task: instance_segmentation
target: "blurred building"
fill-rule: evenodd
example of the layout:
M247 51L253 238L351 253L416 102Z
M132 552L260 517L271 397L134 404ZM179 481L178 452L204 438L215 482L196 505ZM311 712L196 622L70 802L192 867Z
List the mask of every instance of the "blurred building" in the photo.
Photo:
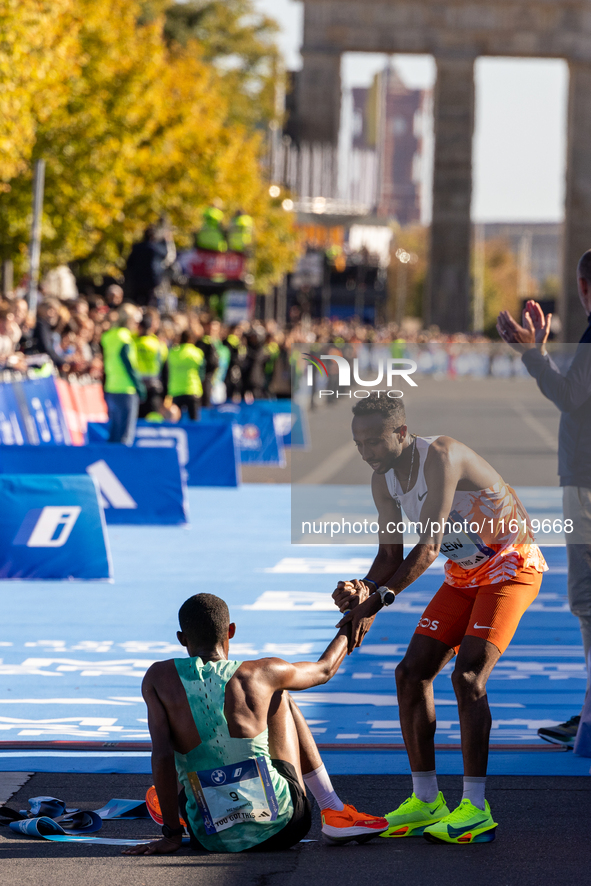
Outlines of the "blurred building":
M482 224L485 241L500 239L507 241L518 262L520 270L538 283L540 291L556 282L557 285L561 275L562 261L562 247L563 225L559 223L545 222L492 222Z
M353 111L353 121L351 143L352 152L371 150L375 155L376 191L376 215L381 218L396 219L402 226L420 222L420 175L422 151L422 120L426 102L426 91L407 88L395 68L390 66L375 76L371 88L356 88L352 89Z

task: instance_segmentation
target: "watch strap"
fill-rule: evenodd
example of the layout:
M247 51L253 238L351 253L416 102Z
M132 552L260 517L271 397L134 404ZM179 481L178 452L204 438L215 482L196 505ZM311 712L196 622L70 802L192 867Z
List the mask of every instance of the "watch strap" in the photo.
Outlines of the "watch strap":
M175 836L179 836L184 834L185 830L183 824L176 828L171 828L167 825L163 824L161 829L164 837L168 839Z

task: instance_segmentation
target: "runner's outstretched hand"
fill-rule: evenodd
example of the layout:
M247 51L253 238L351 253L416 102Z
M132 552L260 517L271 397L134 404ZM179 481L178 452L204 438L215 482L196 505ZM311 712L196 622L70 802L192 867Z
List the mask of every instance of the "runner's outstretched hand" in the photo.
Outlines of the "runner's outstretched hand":
M353 610L346 614L335 627L340 628L351 623L351 633L348 645L348 654L351 654L353 650L361 645L365 636L371 627L377 613L382 607L381 599L378 594L371 594L365 601L356 606Z
M122 851L123 855L151 855L170 854L175 852L182 847L182 835L181 837L163 838L152 842L148 844L141 844Z
M357 579L353 579L349 581L339 581L335 590L332 595L336 605L342 613L353 609L366 600L370 593L370 589L361 581Z

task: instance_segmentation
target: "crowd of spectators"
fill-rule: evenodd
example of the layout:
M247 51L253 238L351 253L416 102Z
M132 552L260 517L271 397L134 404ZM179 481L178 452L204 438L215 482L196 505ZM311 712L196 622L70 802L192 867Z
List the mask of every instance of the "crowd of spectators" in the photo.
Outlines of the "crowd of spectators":
M295 316L283 329L273 320L255 320L229 325L200 308L167 312L154 307L141 307L141 315L148 320L149 330L169 348L180 341L182 334L188 331L204 353L209 385L204 395L219 401L224 399L249 401L256 398L290 396L289 357L292 345L330 342L345 345L394 342L403 335L395 324L376 326L361 323L357 318L315 321ZM63 377L76 377L84 380L103 381L101 337L106 330L117 323L118 311L124 300L123 287L112 283L101 295L92 293L65 300L52 296L41 297L35 318L30 314L26 299L18 293L0 302L0 370L32 375L56 372ZM465 335L443 336L434 328L427 330L417 328L403 331L405 342L464 341L483 340L478 337Z

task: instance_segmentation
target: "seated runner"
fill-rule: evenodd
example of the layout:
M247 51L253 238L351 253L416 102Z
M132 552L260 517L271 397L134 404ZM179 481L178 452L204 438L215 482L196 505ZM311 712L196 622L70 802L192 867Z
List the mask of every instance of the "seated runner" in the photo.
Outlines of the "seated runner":
M424 836L432 842L463 843L492 841L497 826L484 796L491 720L486 691L487 679L512 639L522 615L537 596L547 566L534 538L526 511L514 491L488 462L462 443L447 436L421 438L409 433L402 401L373 394L353 407L352 433L361 456L373 469L372 492L379 516L380 543L377 555L365 579L339 582L333 596L341 612L349 611L338 625L353 624L350 649L360 645L378 611L419 578L442 552L447 558L444 583L425 609L396 673L401 728L412 771L413 795L387 817L390 827L384 837ZM464 766L464 793L460 804L451 814L436 782L434 740L436 721L432 685L436 675L457 654L452 680L458 704ZM403 511L418 533L420 542L404 557L401 521Z
M367 815L339 801L304 718L286 690L301 690L326 683L336 673L347 651L350 628L342 628L317 662L289 663L277 658L241 662L228 660L229 643L236 631L225 602L212 594L199 594L188 599L179 610L179 641L190 657L154 663L146 673L141 689L148 708L148 721L152 744L152 771L163 822L163 839L125 851L129 855L173 853L180 848L184 829L180 823L179 810L189 832L193 848L217 852L270 851L286 849L303 839L311 826L311 809L305 792L308 787L322 810L322 832L330 843L365 842L388 829L386 819ZM177 795L177 776L183 790Z

